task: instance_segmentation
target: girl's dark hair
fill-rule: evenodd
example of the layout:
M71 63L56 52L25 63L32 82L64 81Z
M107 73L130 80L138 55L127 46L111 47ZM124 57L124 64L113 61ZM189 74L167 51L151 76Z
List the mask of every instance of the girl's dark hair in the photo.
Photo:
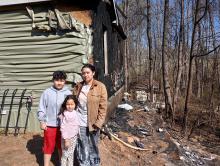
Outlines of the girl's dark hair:
M57 71L56 70L53 74L53 76L52 80L58 80L60 79L63 80L61 79L66 80L67 78L67 76L65 72L60 70Z
M64 111L66 110L66 104L68 100L72 99L73 100L75 104L75 108L76 108L78 104L78 100L76 96L74 95L70 95L66 96L66 97L63 103L62 103L60 111L58 115L60 115L60 114L64 115Z
M89 68L92 72L96 72L96 69L94 65L90 64L86 64L82 67L81 71L82 70L85 68Z

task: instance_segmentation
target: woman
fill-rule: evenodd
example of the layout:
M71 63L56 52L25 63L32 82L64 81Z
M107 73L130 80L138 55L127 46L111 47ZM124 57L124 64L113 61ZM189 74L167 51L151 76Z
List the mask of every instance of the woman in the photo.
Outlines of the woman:
M107 108L107 92L106 88L104 84L94 79L95 71L95 67L90 64L86 64L81 69L83 81L77 84L74 88L73 92L78 98L79 103L78 108L80 124L80 129L78 142L76 150L77 154L78 162L80 166L100 166L100 160L98 146L99 132L105 120Z

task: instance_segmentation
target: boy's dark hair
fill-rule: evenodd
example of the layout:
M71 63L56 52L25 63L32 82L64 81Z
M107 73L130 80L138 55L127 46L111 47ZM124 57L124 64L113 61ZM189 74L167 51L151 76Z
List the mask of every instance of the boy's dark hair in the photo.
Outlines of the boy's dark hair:
M60 70L57 71L56 70L53 74L53 76L52 80L57 80L61 79L66 80L67 78L67 76L65 72Z
M75 104L75 109L78 105L78 100L76 96L74 95L67 95L63 103L62 103L60 111L58 115L62 114L63 116L64 114L65 109L66 111L66 104L68 100L72 99L73 100Z
M90 64L86 64L82 67L81 71L82 70L85 68L89 68L92 72L96 72L96 69L94 65Z

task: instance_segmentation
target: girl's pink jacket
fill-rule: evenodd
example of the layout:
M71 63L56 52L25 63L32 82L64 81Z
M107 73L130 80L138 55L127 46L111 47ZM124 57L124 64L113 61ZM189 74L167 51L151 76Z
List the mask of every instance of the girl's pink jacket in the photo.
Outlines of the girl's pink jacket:
M77 111L73 110L74 111L69 112L71 111L64 111L64 115L59 115L59 117L61 121L60 130L61 130L61 134L63 139L69 139L77 135L79 131L79 127L80 123L79 124L79 119Z

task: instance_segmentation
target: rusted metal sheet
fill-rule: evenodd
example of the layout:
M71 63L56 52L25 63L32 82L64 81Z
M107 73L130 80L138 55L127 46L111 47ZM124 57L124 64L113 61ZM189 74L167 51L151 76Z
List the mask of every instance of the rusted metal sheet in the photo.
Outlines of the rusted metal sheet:
M74 17L74 18L82 23L83 23L87 26L91 26L92 24L92 15L93 11L90 9L85 9L81 7L77 6L73 6L72 4L72 6L65 4L59 4L55 7L58 8L61 12L65 12L70 13L71 16Z

